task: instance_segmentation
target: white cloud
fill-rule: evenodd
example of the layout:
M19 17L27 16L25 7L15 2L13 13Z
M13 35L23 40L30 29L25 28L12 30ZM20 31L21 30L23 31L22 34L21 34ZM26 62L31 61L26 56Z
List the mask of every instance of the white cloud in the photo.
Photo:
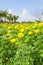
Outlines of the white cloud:
M27 9L23 9L23 10L19 15L19 20L22 21L34 21L35 17L29 12L28 11Z
M17 14L17 12L16 12L12 9L8 9L9 15L10 13L13 14L20 16L19 17L18 21L21 21L19 22L24 21L34 21L35 17L26 9L23 9L22 12Z
M28 10L24 9L21 14L21 16L24 20L27 16L27 11Z
M8 9L8 13L11 14L12 14L13 10L14 9Z
M15 11L13 10L15 9L9 9L7 10L9 14L17 15Z

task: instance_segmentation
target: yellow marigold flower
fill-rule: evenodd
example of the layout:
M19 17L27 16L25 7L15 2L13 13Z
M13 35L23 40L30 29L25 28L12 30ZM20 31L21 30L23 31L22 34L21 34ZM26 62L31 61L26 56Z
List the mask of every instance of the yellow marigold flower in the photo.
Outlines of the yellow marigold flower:
M24 29L20 29L20 32L24 32Z
M6 36L10 36L10 33L7 33Z
M18 37L21 38L25 37L24 36L24 34L22 33L18 33Z
M17 24L14 28L18 30L19 28L19 26Z
M32 35L34 33L32 32L28 32L29 35Z
M21 24L20 27L23 27L23 24Z
M28 42L30 40L26 39L25 38L24 42Z
M11 29L11 26L8 26L8 29Z
M30 27L25 27L25 30L28 30L29 28Z
M38 26L43 26L43 22L38 24L40 25Z
M41 31L39 30L34 30L35 33L39 33Z
M12 42L10 43L15 43L17 40L18 39L14 38L10 40Z
M36 28L38 25L38 23L36 21L33 26L32 27L32 28Z
M8 30L8 33L12 32L10 31L12 30Z
M31 28L36 28L36 25L35 25Z

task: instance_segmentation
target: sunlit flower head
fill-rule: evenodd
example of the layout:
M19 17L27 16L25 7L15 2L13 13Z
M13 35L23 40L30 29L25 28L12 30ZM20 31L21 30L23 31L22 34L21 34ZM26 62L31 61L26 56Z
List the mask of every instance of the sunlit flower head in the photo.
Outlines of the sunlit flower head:
M21 38L25 37L24 36L24 33L18 33L18 37Z

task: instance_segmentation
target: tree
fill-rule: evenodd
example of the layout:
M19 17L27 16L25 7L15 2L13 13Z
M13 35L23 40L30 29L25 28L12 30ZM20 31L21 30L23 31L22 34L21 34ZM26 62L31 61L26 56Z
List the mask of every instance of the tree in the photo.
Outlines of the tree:
M0 10L0 20L2 21L4 17L4 22L14 22L16 23L16 21L19 17L20 16L13 15L8 13L6 9L5 11ZM6 20L7 20L8 21L6 21Z
M32 14L35 16L35 20L39 22L40 20L40 22L43 21L43 11L38 10L40 11L36 11Z
M7 11L7 10L3 11L2 12L2 18L3 16L5 23L6 21L8 12Z
M12 14L8 14L7 19L10 21L8 22L13 22L13 15Z
M2 10L0 10L0 22L2 22Z
M14 15L13 18L14 23L16 23L16 22L19 17L19 16Z

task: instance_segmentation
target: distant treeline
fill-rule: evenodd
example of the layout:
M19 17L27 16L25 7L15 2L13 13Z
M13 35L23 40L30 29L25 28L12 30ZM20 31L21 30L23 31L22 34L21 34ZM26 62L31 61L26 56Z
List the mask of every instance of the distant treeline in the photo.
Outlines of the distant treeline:
M7 10L2 11L1 9L0 11L0 23L28 23L29 22L33 23L34 21L26 21L18 22L20 21L17 22L17 21L19 17L19 16L11 14L9 14ZM40 20L38 21L39 20L35 20L38 22L40 22Z
M16 22L19 17L20 16L18 16L11 14L8 13L6 9L5 11L0 10L0 23L5 23L3 22L8 23L16 23Z

